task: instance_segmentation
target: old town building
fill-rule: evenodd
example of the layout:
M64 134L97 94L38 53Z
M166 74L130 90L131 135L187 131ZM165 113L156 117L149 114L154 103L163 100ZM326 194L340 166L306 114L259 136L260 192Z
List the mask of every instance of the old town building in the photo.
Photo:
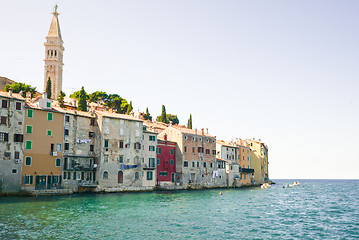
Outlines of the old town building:
M217 161L220 160L225 160L226 178L226 185L228 186L239 187L240 185L239 163L239 149L237 145L236 145L232 142L226 142L222 140L217 140L216 144L217 156ZM223 164L222 161L219 163Z
M254 179L256 184L261 184L269 181L268 170L268 149L267 145L262 142L261 139L257 140L253 138L254 139L248 139L244 141L248 142L251 152L250 161L251 159L251 165L254 170Z
M64 187L72 189L74 191L80 191L92 189L97 187L96 182L96 173L98 165L99 151L99 145L100 135L95 114L93 113L63 109L64 114L64 129L63 172L63 183Z
M179 177L181 177L176 174L176 143L167 140L167 136L165 134L164 139L160 139L158 140L157 149L157 179L158 181L160 186L172 186L179 182Z
M167 135L167 139L177 143L176 148L176 172L180 177L181 186L195 188L206 187L213 187L215 184L215 180L216 176L212 173L216 169L215 165L216 155L216 137L208 134L208 131L187 128L179 126L169 126L159 134L159 138L163 139L165 135Z
M60 191L62 188L62 164L63 142L63 136L64 114L60 109L53 105L51 100L44 94L42 98L35 99L31 101L27 99L25 111L24 136L24 142L25 146L24 157L22 172L22 181L23 189L28 191L37 190L48 190Z
M145 126L144 126L142 145L142 186L148 187L152 187L156 186L157 179L156 168L156 157L157 137L157 133L153 131L148 131Z
M9 92L0 91L0 167L0 193L8 193L21 191L21 178L22 162L24 151L23 135L24 125L24 107L25 99L19 94L13 93L11 89Z

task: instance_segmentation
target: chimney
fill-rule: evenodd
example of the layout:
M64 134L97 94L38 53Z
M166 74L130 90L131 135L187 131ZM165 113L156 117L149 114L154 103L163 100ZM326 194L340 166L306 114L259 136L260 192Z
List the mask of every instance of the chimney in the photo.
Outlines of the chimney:
M204 135L204 128L201 129L201 134Z
M167 141L167 134L164 134L164 140Z
M31 92L26 92L26 100L29 100L27 101L31 100Z
M197 136L197 128L195 128L195 133Z
M47 93L45 91L43 94L43 98L46 99L47 99Z
M9 95L12 96L13 90L10 86L9 91Z
M206 128L206 132L208 135L208 128Z

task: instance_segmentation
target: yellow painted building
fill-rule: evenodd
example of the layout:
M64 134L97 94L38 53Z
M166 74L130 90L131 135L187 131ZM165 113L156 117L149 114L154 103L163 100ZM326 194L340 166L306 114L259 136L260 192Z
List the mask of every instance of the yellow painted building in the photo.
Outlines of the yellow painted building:
M62 162L64 118L64 114L56 110L56 107L52 106L51 101L45 97L36 102L26 101L24 135L24 155L22 171L22 185L24 190L34 190L57 189L61 189L62 177Z
M254 179L256 184L261 184L265 182L269 182L268 165L268 146L259 139L258 141L253 138L245 140L249 143L251 151L251 155L250 157L251 161L251 165L254 170Z

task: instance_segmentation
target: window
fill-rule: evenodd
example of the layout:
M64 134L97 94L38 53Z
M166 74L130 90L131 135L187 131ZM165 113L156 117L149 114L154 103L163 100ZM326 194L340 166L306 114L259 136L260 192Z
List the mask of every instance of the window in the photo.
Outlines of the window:
M6 100L2 100L2 108L8 108L8 101Z
M153 172L151 171L147 171L147 180L153 180Z
M103 179L108 179L108 173L109 172L105 171L103 173Z
M27 117L29 118L33 118L33 110L32 109L28 109L27 112Z
M123 163L123 156L119 156L119 163Z
M1 116L0 124L5 125L7 125L7 117L3 116Z
M124 148L124 143L121 139L119 142L119 148Z
M64 150L69 150L69 143L64 143Z
M135 144L134 142L134 149L139 150L141 149L141 143L140 142L136 142Z
M47 102L47 104L46 102L47 108L51 108L51 102Z
M64 129L64 135L67 136L69 135L69 130L68 129Z
M14 134L14 142L23 142L23 135L21 134Z
M188 161L184 161L184 167L188 167Z
M187 152L187 146L184 146L184 152Z
M14 156L16 160L17 158L17 160L20 159L20 152L16 151L15 150Z
M17 169L12 169L12 173L15 174L17 173Z
M175 182L175 174L173 172L171 175L171 182Z
M167 176L169 174L166 172L159 172L159 176Z
M157 165L160 165L160 159L157 159Z
M89 137L92 138L94 137L94 132L89 132Z
M206 162L204 162L203 165L204 168L206 168Z
M90 146L90 152L93 152L94 150L94 145L92 143Z
M26 133L28 134L32 134L32 126L27 125L26 128Z
M70 120L70 116L65 116L65 122L69 122Z
M104 157L104 162L106 162L107 164L108 160L108 156L106 154Z
M170 149L170 154L173 155L174 153L174 149Z
M52 136L52 131L51 130L47 130L47 136Z
M206 140L207 144L209 141L208 137Z
M213 163L210 163L210 168L213 168Z
M202 142L202 138L199 138L199 141Z
M24 184L26 185L33 184L33 176L31 175L24 175Z
M216 155L216 150L212 150L212 154L215 155Z
M54 152L54 145L55 144L51 143L50 151L53 152Z
M198 147L198 153L203 153L203 147Z
M27 140L26 143L26 148L24 149L31 150L32 148L32 141Z
M149 137L149 141L155 141L156 139L156 137L151 135Z
M192 152L195 153L195 147L192 147Z
M135 180L139 180L139 172L135 172Z
M206 149L206 154L209 155L210 154L210 150L208 149Z
M53 113L48 113L47 115L47 119L50 121L54 120L53 119Z
M149 151L155 151L155 146L149 146Z
M10 158L11 156L11 152L4 152L4 157L6 158Z
M192 137L192 140L195 141L197 139L194 137Z
M0 141L8 142L8 133L0 132Z
M56 160L56 167L61 167L61 160L62 159L58 158Z
M159 154L161 153L161 148L158 147L156 152Z
M93 118L91 118L90 122L90 126L95 126L95 119Z
M15 108L17 109L15 110L20 110L21 112L22 107L21 102L16 102Z
M195 167L195 162L192 162L192 167Z
M174 162L172 158L170 161L170 164L172 167Z
M199 168L200 167L200 163L198 161L197 163L197 167Z
M149 158L149 167L154 168L155 166L155 158Z
M107 140L104 140L104 147L107 148L109 147L109 140L105 139Z
M187 136L184 136L184 140L187 140Z

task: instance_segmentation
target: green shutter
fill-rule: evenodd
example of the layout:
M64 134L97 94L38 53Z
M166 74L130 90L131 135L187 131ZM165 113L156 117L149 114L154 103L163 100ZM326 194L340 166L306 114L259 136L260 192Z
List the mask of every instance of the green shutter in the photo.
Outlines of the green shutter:
M47 102L47 108L51 108L51 102Z
M173 166L173 159L170 160L170 165Z
M56 160L56 167L60 167L61 165L61 160L62 159L58 158Z
M51 121L53 120L53 113L48 113L48 120Z
M32 126L26 126L26 133L28 134L32 134Z
M52 131L51 130L47 130L47 134L48 136L52 136Z
M170 150L171 155L175 154L174 153L173 149L170 149Z
M31 150L32 148L32 141L26 141L26 149Z
M160 165L160 159L157 159L157 165Z
M25 160L25 164L26 166L30 166L31 164L31 157L26 157Z
M28 119L29 118L33 118L33 110L32 109L28 109L27 114Z

